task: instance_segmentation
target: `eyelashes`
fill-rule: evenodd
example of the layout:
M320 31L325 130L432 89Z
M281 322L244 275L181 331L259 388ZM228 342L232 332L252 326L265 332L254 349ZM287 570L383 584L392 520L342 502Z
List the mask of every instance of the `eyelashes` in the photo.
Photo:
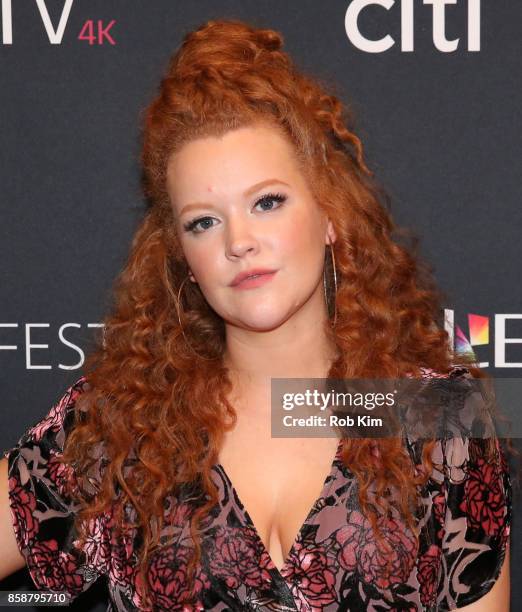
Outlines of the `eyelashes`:
M184 224L183 228L186 232L190 232L194 234L203 233L214 224L203 227L201 224L205 222L212 221L214 217L207 216L203 216L194 219ZM281 193L266 193L255 202L254 207L260 204L275 202L282 205L288 197ZM265 212L269 212L277 209L281 207L279 205L275 208L264 209Z

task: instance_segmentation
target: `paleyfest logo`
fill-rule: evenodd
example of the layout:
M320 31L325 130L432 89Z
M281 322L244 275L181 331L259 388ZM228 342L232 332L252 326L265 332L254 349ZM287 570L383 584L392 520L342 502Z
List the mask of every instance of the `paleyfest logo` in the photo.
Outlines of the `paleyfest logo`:
M69 322L56 326L46 323L0 323L0 357L9 352L14 353L27 370L50 370L55 368L65 370L76 370L84 365L86 348L96 328L103 328L103 323L91 323L83 324ZM464 330L454 323L454 311L446 308L444 312L445 321L444 325L449 337L450 344L456 348L457 352L471 354L478 363L478 359L472 347L490 345L490 326L494 332L493 360L479 363L480 367L485 368L492 366L496 368L522 368L522 362L509 361L506 355L506 349L511 345L522 345L522 337L508 337L505 324L509 321L522 320L522 314L496 314L491 317L468 313L468 330ZM51 355L56 354L57 350L65 355L64 363L52 363Z
M434 46L439 52L448 53L456 51L459 46L460 38L448 40L446 36L446 21L449 15L451 20L452 5L466 5L467 11L467 45L465 49L470 52L479 52L481 47L481 11L480 0L415 0L352 0L348 6L345 15L345 28L348 39L357 49L369 53L381 53L387 51L397 43L389 33L377 40L368 39L360 30L359 19L368 9L389 11L400 7L400 12L395 10L389 15L383 15L388 19L400 19L401 38L400 43L402 52L414 52L415 17L415 10L431 10L432 16L432 37Z

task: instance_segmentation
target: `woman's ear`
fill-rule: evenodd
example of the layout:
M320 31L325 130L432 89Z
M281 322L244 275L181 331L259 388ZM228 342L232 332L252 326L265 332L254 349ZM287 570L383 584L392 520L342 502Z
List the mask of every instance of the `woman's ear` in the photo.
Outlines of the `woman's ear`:
M328 219L326 232L325 239L325 243L326 245L335 243L337 236L334 228L332 223L330 219Z

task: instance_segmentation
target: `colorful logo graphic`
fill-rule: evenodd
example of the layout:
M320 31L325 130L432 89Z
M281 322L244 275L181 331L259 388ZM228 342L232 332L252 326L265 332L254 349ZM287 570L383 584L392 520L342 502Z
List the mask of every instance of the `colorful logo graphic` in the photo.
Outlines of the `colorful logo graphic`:
M449 335L450 346L454 347L457 353L471 356L481 368L490 367L490 361L480 362L474 347L490 345L490 318L493 322L494 340L494 368L522 368L522 362L511 362L506 359L506 346L511 345L522 344L522 338L508 337L506 331L506 323L510 320L522 320L522 314L496 314L492 317L475 314L467 314L467 320L468 336L460 325L455 324L454 310L445 309L445 328Z

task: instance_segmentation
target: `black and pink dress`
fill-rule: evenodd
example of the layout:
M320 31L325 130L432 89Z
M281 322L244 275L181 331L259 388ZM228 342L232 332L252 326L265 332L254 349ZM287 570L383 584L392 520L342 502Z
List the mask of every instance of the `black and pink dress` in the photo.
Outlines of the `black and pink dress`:
M498 442L496 461L484 461L482 439L439 441L434 458L438 467L420 493L424 507L419 545L399 517L382 517L380 525L394 552L383 554L358 503L356 478L341 462L341 440L319 496L300 529L282 568L278 571L222 465L211 468L220 499L205 523L201 560L194 583L188 584L186 570L191 551L189 520L199 498L193 487L181 488L164 503L168 534L172 543L154 553L148 577L154 598L154 610L196 611L361 612L454 610L476 601L491 589L503 564L511 522L511 482L504 452ZM75 507L64 491L64 482L73 475L72 469L57 462L73 422L75 403L88 384L83 377L70 387L45 418L26 431L15 447L5 452L9 468L9 496L16 539L36 588L78 596L102 576L107 580L109 595L108 611L144 610L136 590L137 568L134 533L115 538L111 511L99 517L89 526L90 538L82 551L75 548L76 535L73 526ZM415 462L421 456L417 445L407 445ZM457 368L449 376L471 376L465 368ZM288 505L293 502L289 490Z

